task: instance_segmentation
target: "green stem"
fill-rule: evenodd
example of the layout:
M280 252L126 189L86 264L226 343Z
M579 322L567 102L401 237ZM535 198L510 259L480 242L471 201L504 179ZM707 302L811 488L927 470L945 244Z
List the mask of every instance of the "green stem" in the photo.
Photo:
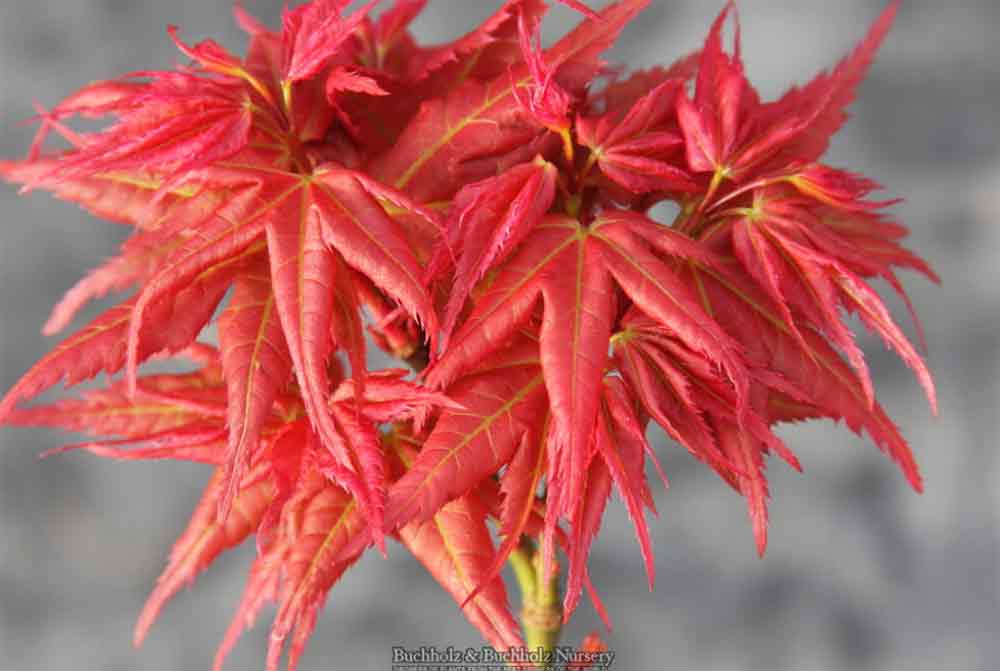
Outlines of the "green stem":
M562 622L562 611L557 572L552 570L550 579L542 585L541 553L536 549L532 541L524 536L519 546L511 554L509 559L522 593L521 621L526 645L529 650L540 650L546 658L550 658L560 638ZM539 669L547 669L549 665L544 665Z

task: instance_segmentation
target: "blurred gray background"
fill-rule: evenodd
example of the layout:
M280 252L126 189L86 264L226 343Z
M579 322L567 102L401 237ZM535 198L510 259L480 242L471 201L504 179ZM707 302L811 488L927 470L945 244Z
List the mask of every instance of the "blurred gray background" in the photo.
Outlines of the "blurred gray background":
M830 422L781 430L806 466L801 476L774 462L771 540L767 558L757 559L742 500L675 446L664 446L672 488L656 495L662 518L653 522L659 577L656 592L648 593L639 554L621 503L613 502L590 562L617 628L609 639L620 670L992 670L1000 668L1000 555L1000 462L996 452L1000 393L1000 139L996 126L1000 89L1000 4L996 0L908 1L827 160L869 174L906 200L896 211L912 230L911 246L929 259L945 280L940 288L913 276L904 279L927 326L931 364L941 392L941 416L932 418L909 372L878 343L864 338L880 395L912 444L926 477L926 493L918 497L877 449ZM112 463L77 455L38 462L35 455L65 439L55 433L6 429L0 432L0 670L97 671L207 669L242 589L251 547L230 555L170 605L140 652L129 642L135 617L208 476L196 466ZM236 50L245 43L230 18L229 0L3 0L0 11L0 155L13 158L26 152L33 129L18 123L33 113L32 100L51 106L83 83L140 68L167 67L181 61L163 28L177 22L190 42L210 35ZM11 187L0 189L0 388L6 389L55 342L37 335L50 307L77 278L113 252L126 231L42 194L20 199ZM391 645L481 645L450 599L398 545L386 561L369 555L334 589L301 668L308 670L388 670ZM827 67L850 49L882 7L875 0L744 0L744 53L751 78L767 98ZM625 35L611 59L637 67L670 60L698 46L721 1L659 0ZM500 4L495 0L434 0L415 30L425 42L461 34ZM235 650L227 669L262 669L268 617ZM574 643L599 623L589 605L579 611L564 641ZM246 7L276 25L280 0L246 0ZM551 38L573 17L558 9L547 27Z

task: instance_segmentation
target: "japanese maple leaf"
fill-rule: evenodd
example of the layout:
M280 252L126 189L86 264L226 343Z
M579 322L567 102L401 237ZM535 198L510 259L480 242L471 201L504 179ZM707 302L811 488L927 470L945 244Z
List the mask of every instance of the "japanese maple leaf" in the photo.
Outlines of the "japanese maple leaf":
M696 267L692 272L705 289L704 299L706 307L730 333L743 334L742 340L747 346L747 356L757 367L777 373L797 390L794 397L782 393L768 403L772 421L795 420L820 416L844 421L855 432L866 431L874 442L897 463L912 486L919 491L922 487L921 475L908 445L877 400L870 400L849 366L824 339L811 329L803 329L801 341L796 338L780 316L780 309L739 270L710 270Z
M578 117L576 126L579 142L590 149L589 165L597 165L604 175L635 194L653 191L688 192L695 189L695 184L685 170L678 166L677 155L683 150L684 142L678 130L672 102L684 87L687 63L683 62L662 75L665 80L635 100L622 118L619 106L599 117Z
M542 302L542 319L539 331L540 360L554 425L548 435L547 503L551 528L560 515L573 519L586 486L591 441L600 405L601 382L608 364L607 354L619 303L619 291L715 365L724 370L742 400L748 384L738 345L717 327L670 265L658 259L652 250L704 258L707 254L686 238L668 232L639 214L607 212L588 227L567 216L548 215L503 265L452 340L449 348L428 372L427 383L441 388L503 346L532 316L538 303Z
M95 117L113 115L119 120L103 132L84 136L76 151L62 157L55 167L61 178L88 177L116 171L136 171L152 168L160 175L181 176L188 171L237 154L250 143L253 128L252 97L241 81L235 78L211 78L190 72L141 72L134 76L148 78L148 82L110 82L91 85L53 110L51 114L58 118L80 115Z
M775 103L763 103L745 75L739 47L739 27L737 23L734 54L726 54L722 46L722 30L734 6L731 1L713 24L701 53L693 100L684 94L677 97L677 118L685 140L687 164L692 172L710 175L711 180L705 200L709 200L724 180L745 182L760 174L780 169L796 161L810 162L824 151L830 135L838 129L845 117L844 111L894 18L899 3L890 4L859 47L830 74L823 74L801 90L795 88Z
M763 555L766 545L768 492L763 457L770 452L776 453L797 470L802 470L798 459L770 429L771 417L768 411L769 389L781 392L798 401L805 401L804 395L782 378L766 369L751 370L754 381L748 412L741 419L736 412L736 400L732 388L703 358L675 339L671 333L634 308L622 320L623 329L614 339L614 355L632 396L638 400L648 415L679 443L715 470L723 479L746 497L759 552Z
M139 362L164 348L175 351L188 345L206 323L231 282L258 283L248 299L238 297L228 316L239 309L240 302L274 301L269 309L259 311L255 305L238 319L227 319L221 333L223 349L233 355L227 368L232 389L232 450L243 455L251 444L270 391L285 383L289 360L305 397L307 411L340 464L342 482L363 499L366 509L378 518L379 496L366 490L355 457L337 436L336 424L325 407L329 386L325 365L336 343L331 337L334 314L358 312L359 307L347 263L382 285L432 333L437 330L434 309L420 279L422 272L401 230L376 198L384 196L403 204L409 200L349 171L329 170L310 175L234 168L216 172L217 183L225 179L234 196L206 215L196 238L189 235L168 253L132 303L112 309L25 376L4 401L2 411L63 378L71 383L94 374L101 368L112 373L124 366L131 385ZM191 328L145 334L164 309L190 320ZM356 347L363 339L357 332L336 344ZM198 300L197 309L181 312L186 300ZM367 250L363 256L352 251L360 246ZM261 254L265 253L270 261L262 267ZM250 344L267 341L264 349Z
M843 350L856 370L866 395L870 400L874 393L863 355L854 342L852 335L841 322L838 308L857 313L869 328L880 335L914 370L925 389L932 408L936 410L936 396L930 374L922 359L896 324L876 292L837 258L837 234L812 213L808 202L802 203L768 191L757 191L752 209L732 223L731 235L734 252L746 271L770 296L780 308L787 324L801 337L799 324L809 324L827 334L831 341Z

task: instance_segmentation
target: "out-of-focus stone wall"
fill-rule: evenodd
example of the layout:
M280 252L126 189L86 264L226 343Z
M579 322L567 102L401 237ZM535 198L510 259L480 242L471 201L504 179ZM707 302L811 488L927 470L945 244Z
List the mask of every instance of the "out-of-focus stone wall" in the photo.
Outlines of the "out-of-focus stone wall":
M742 500L675 446L661 443L673 487L656 495L661 518L653 523L659 577L656 592L648 593L637 548L621 504L612 504L590 563L617 628L610 637L621 671L676 670L992 670L998 668L1000 467L996 454L1000 392L1000 139L996 124L1000 95L1000 2L910 0L853 108L854 118L832 147L829 162L867 173L906 199L896 210L913 231L911 246L932 261L945 282L939 288L913 276L904 279L925 322L941 398L941 417L931 418L909 371L872 338L862 337L883 401L909 438L926 475L926 494L915 496L884 456L843 428L821 423L782 431L806 466L802 476L774 463L771 543L766 560L757 560ZM106 463L79 454L38 462L35 455L63 439L54 433L5 429L0 434L0 671L207 669L242 588L251 549L235 552L169 606L141 652L130 645L133 621L196 499L207 472L194 466ZM33 130L17 123L33 113L32 101L50 106L86 81L182 61L162 28L177 22L188 41L211 35L236 49L243 43L223 0L35 0L0 3L0 156L21 155ZM0 386L5 390L54 343L37 335L49 308L80 275L112 253L125 231L39 193L23 199L6 186L0 190ZM398 546L387 560L368 556L334 589L302 669L388 670L391 645L481 645L452 602ZM741 4L748 71L765 96L772 97L846 54L881 8L871 0L747 0ZM652 9L628 31L611 58L637 67L668 61L696 47L722 1L654 0ZM435 0L415 29L429 42L459 34L500 3L474 0ZM262 669L267 617L234 651L228 669ZM569 644L598 624L591 607L585 606L567 631ZM273 22L279 14L278 0L257 0L244 5ZM554 36L573 17L558 9L546 35Z

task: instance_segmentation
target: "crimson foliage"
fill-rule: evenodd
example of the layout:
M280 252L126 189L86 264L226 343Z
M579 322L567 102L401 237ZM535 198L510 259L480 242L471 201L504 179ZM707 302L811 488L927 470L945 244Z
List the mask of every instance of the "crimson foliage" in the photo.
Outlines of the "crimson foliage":
M577 28L545 50L539 46L542 0L509 0L482 25L448 45L421 46L407 29L425 0L399 0L375 18L372 2L348 15L346 0L316 0L286 11L279 31L235 10L251 42L242 59L210 40L189 46L172 27L169 34L192 64L173 71L144 71L88 85L40 117L41 131L27 159L0 163L5 179L52 193L135 229L118 255L82 279L55 308L44 332L60 332L88 300L134 287L135 293L63 341L21 379L0 405L0 416L9 424L54 426L104 437L77 447L114 459L188 459L212 465L215 473L136 626L140 642L166 601L223 552L254 535L259 549L243 600L219 653L218 664L267 601L278 602L267 666L275 669L287 642L294 668L329 590L368 547L397 539L424 564L491 644L501 649L523 644L498 571L523 535L539 539L548 567L558 545L567 558L564 617L571 615L588 580L585 563L611 491L617 489L633 522L652 585L653 555L645 514L654 506L644 467L657 456L644 435L651 420L746 498L759 552L765 551L768 497L764 456L774 454L798 470L798 459L772 430L777 423L828 417L868 434L919 491L922 482L909 448L876 399L864 358L841 316L854 313L911 367L935 406L931 375L868 281L880 277L905 298L895 268L909 268L936 280L926 263L899 245L906 231L869 197L875 182L819 162L897 10L890 4L855 51L830 71L774 101L762 101L744 75L737 25L733 49L723 46L731 5L714 21L702 50L668 67L627 74L600 59L648 0L621 0L595 14L578 2L567 2L586 16ZM75 400L26 408L17 405L60 382L70 386L102 372L123 375ZM197 368L184 374L139 374L139 365L162 354L192 358ZM375 344L419 370L368 371L366 328ZM113 119L104 130L82 134L67 125L73 117ZM651 219L649 209L667 200L680 208L670 224ZM221 304L217 348L197 341ZM43 149L52 131L71 144L69 151Z

